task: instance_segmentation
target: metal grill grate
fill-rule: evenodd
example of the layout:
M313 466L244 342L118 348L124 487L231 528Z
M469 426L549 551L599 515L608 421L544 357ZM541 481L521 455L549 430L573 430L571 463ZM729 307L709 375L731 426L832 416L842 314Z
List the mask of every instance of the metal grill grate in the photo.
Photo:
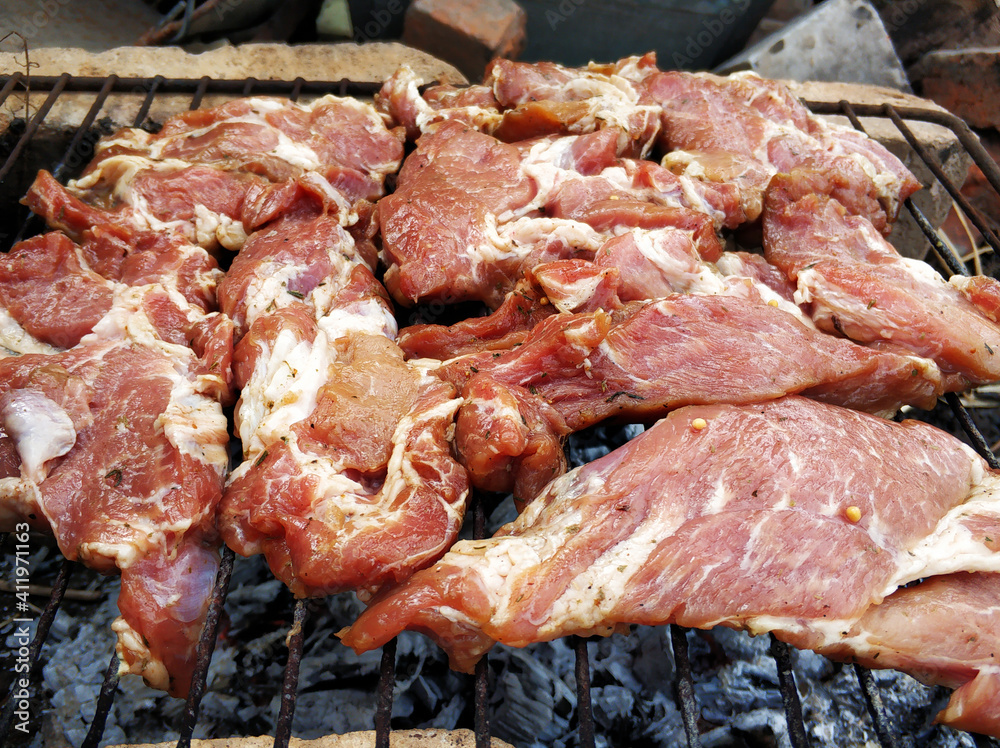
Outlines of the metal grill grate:
M93 95L92 102L60 158L43 164L60 180L71 176L75 158L81 153L111 95L127 93L139 102L132 126L149 127L148 115L158 95L190 95L189 108L198 108L206 95L242 96L261 94L284 96L294 101L304 94L372 95L378 86L347 81L280 81L192 79L142 78L41 77L18 74L0 77L0 105L29 86L35 100L44 95L43 103L22 122L10 124L0 145L8 153L0 169L0 184L10 180L31 150L32 143L60 95ZM951 129L995 190L1000 194L1000 171L965 122L938 110L842 103L805 102L815 114L845 114L857 128L863 129L859 117L880 117L892 121L995 252L1000 256L1000 238L921 145L904 120L931 122ZM220 571L198 652L198 664L183 715L178 747L190 746L234 566L234 552L224 548ZM309 601L295 603L274 742L278 748L289 745ZM675 696L689 747L700 746L699 717L686 628L669 626L676 671ZM777 667L779 687L788 725L788 737L795 748L810 745L788 647L772 637L771 652ZM574 638L578 745L589 748L597 743L590 693L591 668L586 639ZM383 648L378 684L374 694L376 747L388 748L395 674L396 641ZM882 695L870 672L856 666L859 685L880 745L887 748L908 744L883 704ZM30 647L30 674L38 672L41 649L68 585L74 564L63 562ZM473 675L473 726L477 748L490 746L488 664L484 657ZM118 684L118 658L113 654L84 746L99 745ZM942 241L915 205L909 200L905 203L926 235L941 264L952 273L969 273L965 263ZM977 451L996 469L1000 464L956 394L947 396L947 403ZM14 221L0 233L0 249L5 251L16 242L42 229L40 220L23 209L9 211ZM13 687L0 714L0 746L10 742L14 713ZM474 538L485 537L485 511L482 501L474 496L471 506ZM978 746L998 746L995 740L975 736Z

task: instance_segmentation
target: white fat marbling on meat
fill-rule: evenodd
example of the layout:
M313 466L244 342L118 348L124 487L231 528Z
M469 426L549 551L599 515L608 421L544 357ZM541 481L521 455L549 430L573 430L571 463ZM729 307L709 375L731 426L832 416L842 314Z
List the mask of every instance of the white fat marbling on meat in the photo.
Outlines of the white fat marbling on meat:
M53 354L63 350L49 344L41 342L28 332L13 318L5 307L0 306L0 358L26 354Z
M327 314L319 319L318 324L331 342L343 337L351 337L358 334L382 336L394 340L398 331L397 323L391 311L377 299L367 298L342 308L335 308Z
M497 218L502 224L539 209L545 205L556 188L569 178L579 177L578 173L570 170L572 160L572 149L577 140L577 136L564 136L552 139L541 139L531 147L521 162L519 167L521 172L535 183L537 192L533 200L520 208L506 211Z
M604 280L604 275L594 275L583 277L571 283L561 283L555 284L543 274L534 278L559 312L571 313L576 311L593 298L598 288Z
M263 350L258 358L252 375L243 389L238 410L238 428L245 458L262 453L268 445L290 434L292 425L304 419L315 409L319 390L326 382L328 368L334 354L325 334L320 330L313 342L300 339L291 330L285 329L279 333L270 350Z
M242 222L212 211L199 203L194 206L195 214L195 241L199 246L210 248L217 244L231 251L238 251L243 245L248 237Z
M728 286L715 270L708 264L690 256L680 257L675 253L662 250L662 242L670 243L670 238L679 230L671 228L646 231L639 229L631 230L637 247L642 255L668 278L670 286L677 293L696 293L706 295L723 295L728 293Z
M117 635L116 650L119 660L118 677L131 673L139 675L152 687L165 691L169 689L170 683L170 677L165 665L152 654L147 646L141 633L133 629L123 617L119 615L111 625L112 631ZM137 663L131 667L127 664L130 660Z
M600 233L585 223L570 219L543 217L529 217L525 216L499 226L498 232L503 241L512 243L517 249L518 254L526 255L540 243L557 239L571 249L596 253L607 239L606 235Z
M970 494L967 500L944 515L933 532L919 542L909 553L909 557L902 562L898 575L898 585L920 578L962 571L1000 572L1000 554L986 545L982 536L974 535L963 522L970 517L983 516L992 518L1000 526L1000 476L983 471L981 463L969 446L961 446L970 453L972 469Z
M71 417L62 407L42 393L29 390L13 390L1 399L0 419L6 432L13 440L21 461L21 472L23 477L36 483L41 483L47 475L46 463L69 452L75 444L77 435Z
M259 317L276 310L287 307L302 300L288 292L289 283L301 274L302 268L297 265L274 261L259 262L254 268L252 280L248 283L242 305L245 312L245 324L248 329ZM324 295L331 293L327 290Z
M224 474L228 461L227 447L228 435L227 420L218 403L195 390L194 382L185 377L177 376L172 383L170 398L165 409L156 419L155 426L162 429L170 444L181 453L213 467L220 475Z
M134 193L132 184L136 175L144 171L176 172L189 167L190 163L180 159L153 159L146 155L131 153L125 153L111 156L101 161L95 169L75 180L70 180L67 184L67 190L79 197L84 198L88 191L98 188L103 184L111 186L111 195L116 199L131 204L130 199ZM100 147L98 154L105 149ZM105 146L115 144L113 141Z
M483 240L477 244L470 244L466 246L466 253L476 265L480 264L490 266L505 260L525 257L533 247L527 246L518 246L508 237L500 233L497 216L491 212L486 214L480 227L483 234Z
M0 478L0 531L7 532L13 532L17 524L32 516L40 518L46 516L42 510L42 499L38 484L23 477Z

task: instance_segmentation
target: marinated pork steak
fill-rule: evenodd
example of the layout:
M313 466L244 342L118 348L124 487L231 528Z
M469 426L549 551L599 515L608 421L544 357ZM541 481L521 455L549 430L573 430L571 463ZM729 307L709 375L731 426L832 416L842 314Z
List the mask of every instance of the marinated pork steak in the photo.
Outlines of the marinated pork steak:
M282 185L311 172L325 178L349 204L364 197L373 200L384 194L384 178L397 170L403 157L402 132L390 131L370 105L353 99L325 96L305 106L270 98L237 99L212 109L185 112L169 119L156 135L140 129L125 129L98 145L97 155L80 178L63 187L43 170L27 194L26 203L52 227L61 229L77 240L94 227L124 235L125 242L141 240L148 232L178 234L186 241L208 248L239 249L249 232L263 221L260 212L260 194L272 193L271 184Z
M668 410L690 404L759 402L797 393L856 409L893 413L904 403L930 408L943 390L940 372L932 361L892 350L874 350L819 332L779 305L747 280L734 283L730 295L674 295L652 302L633 302L615 311L555 315L545 318L510 351L485 351L458 357L441 365L441 375L461 388L466 400L457 423L456 444L475 485L491 490L517 491L517 498L528 500L558 473L561 462L552 462L540 471L530 444L546 443L551 453L565 435L609 418L636 422L662 417ZM531 434L530 441L502 439L510 427ZM485 398L476 380L487 377L492 398ZM547 415L533 418L525 410L527 400Z
M729 182L739 186L747 219L754 221L761 213L764 191L773 175L799 168L810 168L838 174L845 180L839 197L852 214L866 216L881 233L888 233L904 200L921 187L904 165L881 145L854 129L832 125L814 116L780 83L764 79L750 72L721 77L706 73L664 72L649 76L642 81L643 101L661 104L662 128L660 138L665 154L663 163L674 171L710 181Z
M228 429L219 401L219 370L229 366L213 355L217 344L205 342L207 357L199 359L185 339L173 339L163 331L178 330L169 294L155 285L121 291L108 313L70 350L46 354L28 353L0 358L0 410L4 472L0 478L0 502L5 526L20 520L53 533L63 554L106 573L118 570L122 573L121 617L115 624L119 654L126 669L143 676L150 684L180 697L187 694L195 661L195 652L218 567L215 509L221 497L228 461Z
M259 318L237 347L235 369L243 391L236 416L246 459L231 477L219 511L219 527L227 544L242 555L264 553L275 575L300 596L318 596L346 590L370 591L389 581L400 581L439 557L457 537L464 515L469 480L450 452L454 415L461 403L454 388L426 369L405 362L398 347L360 315L332 314L315 322L304 307L291 307Z
M943 373L957 380L948 388L956 391L1000 379L1000 282L983 276L973 281L959 276L948 282L924 262L902 257L864 217L850 215L835 197L836 189L813 191L812 187L840 184L838 176L809 171L799 171L775 176L768 190L763 221L765 257L797 284L796 298L821 329L876 347L890 346L908 349L917 355L935 360Z
M919 421L897 423L795 396L764 404L697 406L676 410L651 429L605 457L558 478L515 520L489 539L460 541L436 564L376 596L357 622L339 635L358 652L378 647L405 628L427 633L448 652L452 667L466 672L496 642L518 647L571 634L608 634L624 624L675 624L703 628L724 625L773 634L799 647L840 649L847 656L857 640L859 656L908 646L912 657L896 656L892 663L927 680L957 685L979 678L996 679L995 665L985 657L1000 630L995 603L979 610L990 631L986 648L963 646L963 627L933 627L944 641L930 653L905 643L915 627L913 616L935 617L909 591L880 617L876 607L909 581L967 571L1000 571L1000 477L963 443ZM993 734L1000 732L996 711L969 715L976 702L967 700L963 719ZM956 613L976 607L984 593L970 589ZM950 664L936 654L948 650L954 658Z

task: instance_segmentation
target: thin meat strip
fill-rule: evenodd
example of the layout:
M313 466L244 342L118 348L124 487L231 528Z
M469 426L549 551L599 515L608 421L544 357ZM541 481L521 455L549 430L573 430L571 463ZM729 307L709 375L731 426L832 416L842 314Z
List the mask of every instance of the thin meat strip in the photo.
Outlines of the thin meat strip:
M187 342L203 335L194 328L181 326L176 298L157 285L119 290L109 310L76 346L63 352L31 353L0 358L0 515L7 530L20 521L54 535L63 555L106 573L122 572L121 616L114 624L123 671L139 674L151 685L183 698L190 685L196 650L218 566L215 509L221 497L228 461L226 419L221 409L219 370L229 364L213 354L216 344L207 344L200 358Z
M937 722L962 730L995 736L1000 735L1000 666L997 662L997 652L1000 647L997 601L1000 597L1000 573L959 573L935 577L893 593L880 605L870 608L850 630L842 633L843 641L818 645L816 650L830 658L860 663L870 668L891 668L907 672L926 683L943 685L955 689L946 708L937 716ZM996 547L997 541L990 539L988 543Z
M613 312L599 311L548 316L511 351L483 351L444 362L440 374L460 388L466 400L457 423L456 446L477 487L514 492L519 499L530 499L552 478L555 461L539 472L534 454L542 445L554 455L563 436L609 418L637 421L662 417L668 410L690 404L757 402L798 393L828 402L873 412L893 413L904 403L929 408L942 391L941 375L934 362L904 353L866 348L819 332L746 280L734 283L728 295L674 295L652 302L632 302ZM522 439L500 438L511 430L521 434Z
M995 534L1000 528L1000 477L964 444L931 426L910 421L901 424L793 396L766 404L681 408L613 453L556 479L526 510L491 539L459 542L438 563L376 596L358 621L338 635L358 652L378 647L406 628L428 634L446 650L453 668L467 672L495 642L519 647L571 634L605 636L627 624L678 624L700 628L724 625L757 633L771 632L792 645L817 648L850 642L850 630L900 587L916 579L959 572L1000 570ZM955 668L941 668L920 655L905 666L933 682L954 682ZM994 734L1000 729L996 712L979 715ZM966 663L969 681L984 661L976 654ZM954 644L960 629L940 629L940 636ZM997 631L995 605L989 609Z
M953 390L1000 380L1000 283L989 277L973 279L957 276L947 281L923 261L903 258L865 218L851 215L829 192L810 190L813 184L838 184L838 177L807 171L776 176L767 194L764 222L765 257L797 285L796 298L820 328L870 346L896 346L936 361L943 373L953 380L949 388Z

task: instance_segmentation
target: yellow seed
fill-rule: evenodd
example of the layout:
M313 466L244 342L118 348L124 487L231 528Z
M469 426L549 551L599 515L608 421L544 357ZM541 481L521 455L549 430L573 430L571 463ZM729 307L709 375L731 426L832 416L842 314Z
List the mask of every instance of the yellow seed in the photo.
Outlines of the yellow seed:
M851 522L858 522L861 518L862 514L860 508L856 506L850 506L846 509L845 514L846 518Z
M776 299L772 299L767 302L769 306L775 307L779 307L779 303Z
M698 417L694 419L691 423L692 428L699 431L705 429L708 425L706 419Z
M539 300L539 304L542 306L549 304L549 300L548 298L543 296Z

